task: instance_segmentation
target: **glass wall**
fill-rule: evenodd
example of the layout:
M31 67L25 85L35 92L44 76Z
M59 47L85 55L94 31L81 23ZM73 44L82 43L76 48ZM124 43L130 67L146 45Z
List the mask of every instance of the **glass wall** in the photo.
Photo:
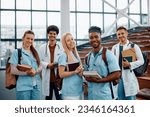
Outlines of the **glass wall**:
M0 69L1 69L5 68L5 64L6 60L11 54L14 49L17 48L21 47L22 43L21 41L23 35L26 30L33 30L35 34L35 46L38 47L43 43L45 43L47 40L46 28L50 25L54 24L58 26L60 29L60 0L0 0L0 47ZM58 36L58 41L60 37L61 36Z
M32 29L35 33L36 38L35 41L35 46L38 47L41 43L45 43L47 40L46 30L47 26L52 24L56 25L60 28L61 24L60 23L61 19L60 10L60 6L61 0L0 0L0 57L0 68L5 68L5 63L6 59L11 53L14 48L21 47L21 41L24 31ZM138 23L145 25L147 25L147 19L148 21L147 12L147 0L134 0L132 4L128 8L127 5L133 0L105 0L106 2L102 0L69 0L70 4L70 31L73 35L76 40L77 45L79 45L88 42L88 28L92 25L96 25L101 27L103 33L107 32L111 27L113 34L117 27L121 25L128 27L126 28L131 28L137 26L133 22L124 17L121 18L112 26L118 16L118 12L115 10L126 8L125 12L128 16L132 18ZM58 40L60 39L61 35L58 35Z
M126 17L123 14L123 13L131 18L136 22L139 24L146 25L147 25L147 0L102 0L70 0L70 4L71 20L70 22L71 26L71 30L77 40L77 44L82 44L88 42L88 28L92 25L96 25L100 27L101 27L103 33L112 31L108 34L114 34L118 26L122 25L128 28L131 28L137 26L134 22L130 20ZM115 21L118 17L118 19L115 23Z

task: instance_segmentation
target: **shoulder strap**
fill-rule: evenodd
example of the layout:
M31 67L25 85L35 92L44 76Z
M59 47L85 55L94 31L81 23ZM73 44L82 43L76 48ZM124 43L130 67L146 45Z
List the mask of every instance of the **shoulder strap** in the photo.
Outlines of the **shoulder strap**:
M89 63L91 54L91 50L85 57L85 63L89 68Z
M106 65L108 66L107 59L106 58L106 54L107 48L103 48L102 53L102 58Z
M103 48L102 53L102 58L105 63L105 64L107 68L109 74L108 64L106 54L107 48Z
M18 50L18 64L22 64L21 63L22 52L21 48L16 49Z
M17 49L18 53L18 64L21 64L22 52L21 48L19 48ZM18 79L19 75L15 75L16 77L16 82Z
M88 57L88 53L85 57L85 63L87 66L88 63L88 59L87 61Z
M134 43L130 42L129 43L131 44L131 48L134 48Z
M107 61L106 54L107 48L103 48L102 53L102 58L105 63L105 64L107 68L109 74L108 62ZM110 82L109 81L111 93L112 99L114 98L114 94L112 86L112 83Z

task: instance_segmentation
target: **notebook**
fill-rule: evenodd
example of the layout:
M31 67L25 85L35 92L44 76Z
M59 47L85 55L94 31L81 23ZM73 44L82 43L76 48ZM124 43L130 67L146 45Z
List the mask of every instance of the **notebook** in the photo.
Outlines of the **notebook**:
M25 72L32 69L32 67L28 65L22 64L21 65L17 65L17 69L20 71L24 71Z
M122 56L124 58L126 57L128 60L132 60L127 62L133 62L133 61L136 61L136 53L135 53L135 49L134 48L130 48L130 49L124 50L122 51ZM130 58L130 57L132 57ZM131 58L133 58L131 59Z
M132 62L133 60L132 56L126 56L124 57L123 58L124 61Z
M98 71L84 71L83 74L85 77L90 77L93 78L91 77L96 78L103 78L96 72Z
M72 62L74 63L69 63L68 66L69 71L75 71L78 66L79 68L80 63L78 62Z

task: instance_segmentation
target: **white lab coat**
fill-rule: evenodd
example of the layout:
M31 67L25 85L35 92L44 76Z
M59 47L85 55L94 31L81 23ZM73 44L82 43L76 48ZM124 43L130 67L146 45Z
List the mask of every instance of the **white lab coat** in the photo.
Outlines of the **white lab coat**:
M40 50L41 61L42 67L42 95L45 96L49 96L50 91L49 93L50 88L49 90L50 86L50 69L47 69L47 66L50 62L50 57L51 59L50 55L49 46L49 41L48 43L41 45ZM56 47L54 53L54 63L58 63L58 59L60 55L60 54L63 50L61 43L56 43ZM55 68L55 72L56 74L56 70Z
M122 67L122 78L124 86L125 92L125 96L132 96L137 94L139 90L139 87L137 79L133 71L132 70L140 66L144 63L144 60L140 49L138 45L134 44L134 46L136 53L137 60L133 62L130 62L131 67L130 68L129 70L124 70ZM119 49L120 43L119 43L117 44L112 47L112 51L116 56L119 62ZM123 46L123 50L127 50L127 49L131 48L131 45L127 39L127 43Z

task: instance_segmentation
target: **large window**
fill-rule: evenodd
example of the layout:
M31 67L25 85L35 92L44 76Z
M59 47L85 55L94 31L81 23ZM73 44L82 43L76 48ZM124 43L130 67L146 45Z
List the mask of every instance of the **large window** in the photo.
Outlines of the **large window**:
M105 3L104 1L104 12L115 12L115 9L112 7L116 7L115 2L115 0L111 0L111 1L110 5L109 3ZM107 1L108 1L109 0L107 0Z
M103 21L102 14L97 14L93 13L92 15L91 13L91 25L98 26L102 28L103 26Z
M82 40L84 43L84 39L85 39L89 38L87 37L88 33L89 23L89 14L79 13L77 15L77 38L78 40ZM82 44L82 42L78 41L78 44Z
M91 11L94 12L102 12L102 7L103 9L102 4L102 0L91 0Z
M0 24L1 28L1 39L14 39L15 37L15 12L13 11L1 11L1 26Z
M130 11L130 13L140 13L140 0L134 0L134 1L131 5L129 9ZM142 0L142 1L143 1L144 0Z
M89 11L89 0L77 0L77 5L76 8L77 6L77 11Z
M58 26L58 27L61 32L60 28L60 24L61 26L60 21L60 13L58 12L48 12L48 25L54 25ZM59 32L58 38L60 38L60 34Z
M22 46L22 37L25 31L28 30L33 30L33 31L35 34L35 41L34 45L38 48L41 44L46 42L47 40L46 28L50 25L53 24L58 26L59 28L60 26L60 0L13 0L0 0L0 47L0 69L3 68L5 68L5 64L6 60L11 54L14 49Z
M20 39L22 38L24 32L27 30L31 29L31 13L27 11L17 11L17 16L15 17L17 18L16 21L17 26L16 24L17 28L17 38Z
M46 37L46 13L44 12L32 12L32 28L35 34L35 38L38 39L45 39Z
M1 0L1 8L4 9L14 9L15 7L15 0Z
M16 0L16 8L19 9L31 9L31 0Z
M16 48L21 47L22 43L21 40L23 35L25 31L30 29L34 31L36 37L35 42L35 46L38 47L43 43L45 43L47 40L46 28L50 25L57 25L61 31L61 16L60 12L61 8L61 0L0 0L0 68L5 67L5 63L6 59L10 54L13 49L9 48ZM115 21L118 16L118 12L112 7L115 7L120 10L126 8L127 6L132 0L68 0L70 3L70 31L73 35L76 41L76 44L79 45L88 42L88 30L90 26L95 25L101 27L103 34L107 32L111 32L110 34L116 31L117 26L123 25L129 28L136 27L135 23L125 17L120 18L116 23ZM135 21L144 25L147 25L148 17L148 9L147 0L134 0L130 7L126 9L125 13ZM58 40L62 37L59 33Z

